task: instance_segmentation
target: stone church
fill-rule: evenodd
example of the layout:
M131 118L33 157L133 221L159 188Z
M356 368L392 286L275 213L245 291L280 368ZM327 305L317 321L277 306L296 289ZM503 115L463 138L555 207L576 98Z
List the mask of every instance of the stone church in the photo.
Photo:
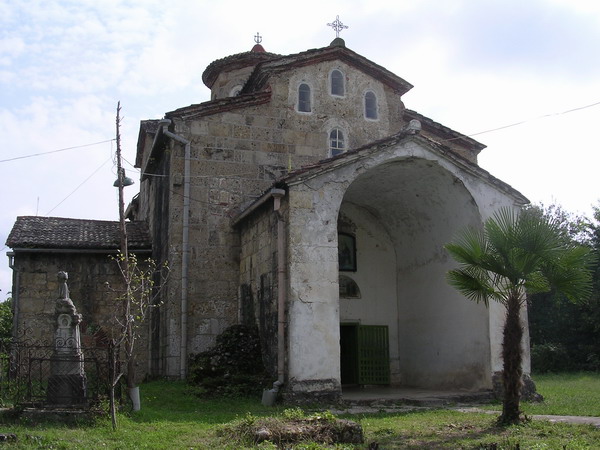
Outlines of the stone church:
M478 166L476 158L485 145L405 107L402 98L413 86L402 78L346 47L339 37L328 46L286 56L267 52L258 42L250 51L215 60L203 73L202 80L211 91L211 100L165 113L164 119L141 121L135 165L141 170L140 192L128 207L129 227L137 235L138 250L168 263L171 271L162 306L153 312L141 369L152 375L186 377L188 355L209 349L216 336L233 323L257 324L263 348L263 358L274 380L279 380L289 398L338 398L343 384L412 386L464 390L491 389L493 374L501 370L501 328L504 320L503 306L491 304L488 309L466 299L446 283L445 273L454 265L443 246L466 226L478 227L501 207L519 209L528 199ZM75 219L57 219L48 232L47 218L19 218L7 243L13 248L13 267L19 280L19 302L22 306L35 300L28 282L32 257L44 245L34 242L47 235L33 231L28 242L22 227L46 227L48 234ZM107 231L92 246L81 231L71 231L73 243L49 236L46 248L55 248L55 259L75 245L83 257L95 258L82 277L86 279L87 295L98 295L102 288L95 280L111 270L105 254L91 247L118 248L118 239ZM69 275L77 293L77 268ZM94 229L97 221L75 221Z

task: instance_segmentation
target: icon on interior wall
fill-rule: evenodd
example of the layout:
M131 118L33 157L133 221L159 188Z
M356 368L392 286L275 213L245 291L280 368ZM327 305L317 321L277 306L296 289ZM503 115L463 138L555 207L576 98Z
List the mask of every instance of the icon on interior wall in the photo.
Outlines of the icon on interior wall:
M338 233L338 251L339 271L357 271L356 256L356 241L354 236L348 234L342 233Z

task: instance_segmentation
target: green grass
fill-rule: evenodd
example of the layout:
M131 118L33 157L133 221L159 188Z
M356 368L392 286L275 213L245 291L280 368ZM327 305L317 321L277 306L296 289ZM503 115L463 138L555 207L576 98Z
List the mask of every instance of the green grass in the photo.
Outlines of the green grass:
M23 448L84 449L95 448L118 449L169 448L225 449L254 448L249 443L243 444L229 436L218 436L217 431L225 424L252 416L284 416L284 408L264 408L257 399L201 399L194 395L194 390L180 382L157 381L141 385L142 410L129 416L119 415L119 430L112 431L109 417L103 418L93 425L70 426L48 423L43 424L9 423L0 424L0 433L15 433L18 437L17 444L4 444L8 448ZM361 422L365 433L365 446L340 446L336 448L366 448L367 443L378 442L381 448L464 448L468 449L483 448L513 449L518 443L522 449L577 449L600 448L600 431L590 426L579 426L535 421L518 427L500 428L495 427L495 415L466 413L449 410L434 410L391 414L380 414L346 417ZM548 397L546 408L554 408L562 414L574 414L580 407L580 391L588 406L582 409L588 414L597 398L600 375L582 375L534 377L539 389ZM313 449L325 448L313 443L308 443L294 448ZM528 409L535 406L527 404L527 414L534 414ZM261 448L274 448L264 444Z
M524 403L521 408L527 414L572 415L600 417L600 374L589 373L550 374L536 375L532 376L538 392L544 396L544 403Z
M366 432L367 442L378 442L382 448L405 448L410 449L429 448L472 449L481 448L514 449L517 444L523 449L581 449L600 448L600 431L590 426L578 426L535 421L521 426L498 428L495 423L497 416L481 414L466 414L449 410L434 410L436 411L417 412L394 415L380 415L363 418L361 422Z
M17 448L83 448L150 448L154 449L169 448L212 448L215 440L215 427L231 421L248 413L263 415L273 413L273 409L263 407L257 399L231 399L201 400L195 394L194 389L181 382L156 381L144 384L140 388L142 399L142 411L128 415L118 414L118 431L113 431L109 417L100 418L94 425L66 426L51 423L39 424L3 424L0 429L1 433L15 433L18 438Z

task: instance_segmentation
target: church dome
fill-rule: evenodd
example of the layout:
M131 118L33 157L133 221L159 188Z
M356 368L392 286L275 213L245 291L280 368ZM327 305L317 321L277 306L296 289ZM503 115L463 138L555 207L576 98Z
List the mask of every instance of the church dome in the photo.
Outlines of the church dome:
M213 85L221 73L225 73L249 67L253 67L261 62L270 60L282 56L277 54L266 52L261 44L255 44L251 51L233 55L213 61L205 70L202 75L202 79L205 85L211 90Z

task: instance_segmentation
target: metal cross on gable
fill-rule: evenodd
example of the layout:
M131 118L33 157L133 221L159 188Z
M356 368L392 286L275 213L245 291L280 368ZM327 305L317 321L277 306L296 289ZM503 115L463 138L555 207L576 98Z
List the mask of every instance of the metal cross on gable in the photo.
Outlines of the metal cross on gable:
M257 33L254 37L255 42L256 44L260 44L262 42L262 38L258 32Z
M344 25L339 19L339 15L337 15L335 21L331 23L326 24L331 27L335 30L336 34L336 38L338 38L341 31L348 28L348 26Z

